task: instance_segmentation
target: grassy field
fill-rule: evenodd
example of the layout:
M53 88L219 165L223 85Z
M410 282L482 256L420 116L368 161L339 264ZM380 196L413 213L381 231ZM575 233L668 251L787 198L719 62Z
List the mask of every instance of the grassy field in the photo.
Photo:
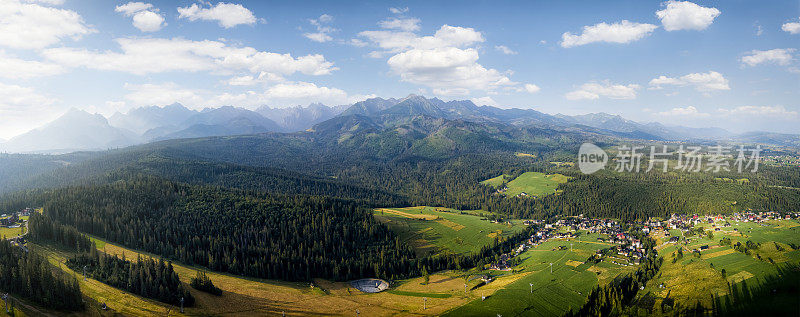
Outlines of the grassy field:
M515 281L501 288L492 294L482 293L485 289L489 289L496 281L474 291L476 299L465 305L448 312L446 316L494 316L498 315L509 316L559 316L571 308L576 308L584 303L589 291L600 283L606 283L621 273L635 270L635 266L622 266L611 263L605 260L597 264L584 263L596 250L608 247L612 244L596 243L597 234L585 234L576 239L568 240L551 240L521 254L523 261L518 268L519 272L513 275L522 276ZM556 250L560 246L569 247L572 242L572 250ZM549 264L553 263L551 274ZM486 296L485 301L480 298Z
M800 250L792 250L788 243L800 244L800 223L794 220L773 220L763 224L751 223L732 223L732 227L723 228L719 231L714 231L713 239L696 235L687 237L687 244L666 244L663 248L659 248L659 253L665 260L658 276L651 281L644 290L639 292L639 296L650 293L658 298L655 303L655 312L658 313L661 301L667 295L683 305L692 304L699 301L706 307L711 307L711 295L724 296L728 294L728 284L734 284L745 281L751 286L758 283L760 277L777 273L776 266L787 262L800 263ZM751 255L746 255L727 246L720 246L719 241L725 237L729 238L735 243L750 240L761 244L757 250L752 250ZM683 248L685 255L673 264L672 260L675 256L679 247ZM692 250L708 244L709 249L702 251L699 257L691 253ZM710 224L701 224L707 229L714 230ZM682 235L676 230L671 230L673 235ZM771 257L776 264L768 262ZM782 250L778 250L776 243ZM721 273L725 269L725 276ZM759 254L762 259L758 259Z
M381 208L374 211L375 218L388 225L391 230L397 234L403 242L413 246L419 255L425 255L433 253L453 253L460 254L478 250L483 246L492 243L496 237L506 237L522 230L525 226L518 220L513 220L511 224L503 223L493 223L469 212L463 212L451 208L422 207L398 208Z
M9 238L15 237L24 233L25 229L24 226L17 228L10 228L0 227L0 237L4 237Z
M497 187L510 180L510 176L505 174L499 176L482 181L481 184L488 185L493 187Z
M357 309L363 316L404 315L439 315L448 310L466 303L470 299L462 293L464 280L459 272L440 272L431 275L429 283L422 286L422 278L395 281L389 291L376 294L366 294L353 289L347 282L334 282L323 280L315 280L313 289L308 283L296 283L250 278L215 272L205 272L216 286L224 291L220 297L197 291L186 285L196 299L196 306L186 308L186 315L214 315L258 316L271 315L280 316L284 312L289 316L322 315L354 315ZM69 269L63 264L69 255L46 247L36 246L37 250L45 253L53 264L80 280L82 292L89 298L89 310L74 315L109 316L116 314L136 316L179 316L177 307L131 294L90 279L83 281L79 273ZM93 237L98 249L110 254L123 255L129 259L139 256L147 257L153 255L128 249ZM187 283L194 277L198 268L172 263L182 282ZM108 312L100 310L99 305L104 302L109 306ZM422 297L427 298L424 310Z
M480 182L484 184L496 187L502 185L504 181L507 182L508 189L504 192L508 196L516 196L524 193L530 197L534 196L539 197L557 192L556 188L562 183L566 183L570 178L561 174L552 174L548 175L543 173L535 172L526 172L511 181L509 175L503 175Z

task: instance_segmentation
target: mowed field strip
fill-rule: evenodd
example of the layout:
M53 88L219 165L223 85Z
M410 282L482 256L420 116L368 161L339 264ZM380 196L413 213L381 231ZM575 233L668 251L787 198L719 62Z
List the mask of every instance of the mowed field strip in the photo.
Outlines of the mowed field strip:
M223 296L216 296L192 289L188 284L199 268L173 263L174 269L196 300L195 306L186 308L186 315L231 316L257 316L272 315L279 316L284 313L288 316L329 315L355 315L356 308L365 316L410 315L429 315L434 316L470 301L463 293L463 281L457 272L439 272L431 275L428 285L421 285L422 278L396 281L391 287L394 292L385 292L374 294L363 293L353 288L346 282L335 282L315 278L313 288L308 284L251 278L204 270L216 286L223 290ZM92 279L83 282L80 272L74 272L63 264L70 255L43 247L51 263L79 279L83 293L96 303L85 312L74 315L112 315L116 313L133 316L180 316L178 307L152 300L117 289ZM100 239L92 238L99 250L131 260L140 256L159 258L147 253L134 251ZM428 298L425 310L420 295L437 294ZM99 309L99 303L106 303L110 310L104 312Z
M472 212L464 212L454 209L420 206L419 207L397 208L384 208L376 209L373 213L378 220L388 225L390 229L398 235L403 242L411 245L420 256L435 253L455 253L460 254L479 250L483 246L491 244L495 239L509 236L526 228L519 219L508 223L500 223L492 222L477 215Z

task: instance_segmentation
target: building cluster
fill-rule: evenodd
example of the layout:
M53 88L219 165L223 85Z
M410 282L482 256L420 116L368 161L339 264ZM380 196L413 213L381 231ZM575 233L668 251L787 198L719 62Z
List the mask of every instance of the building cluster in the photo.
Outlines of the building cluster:
M800 213L796 212L783 213L774 211L766 211L758 212L748 211L746 212L738 212L726 215L719 214L715 215L693 215L673 214L666 222L667 228L674 229L687 230L695 226L702 224L711 224L713 228L730 227L732 223L762 223L769 220L786 219L796 219L800 218Z
M17 228L22 227L23 221L21 221L21 217L31 216L30 215L34 210L30 208L25 208L23 210L0 215L0 226L8 228Z
M768 220L785 219L800 219L800 212L784 213L771 211L763 212L755 212L749 211L723 215L698 215L674 214L667 220L652 218L642 221L624 223L610 219L598 219L586 218L582 215L562 218L552 223L547 223L540 220L524 220L525 225L537 225L530 238L519 245L511 252L501 255L498 261L490 265L491 270L511 270L511 260L525 251L551 239L571 239L577 237L578 230L585 231L590 234L599 233L598 242L614 244L612 247L598 250L595 256L600 259L605 256L614 255L630 259L629 263L621 263L611 260L615 264L622 265L639 264L647 254L642 241L625 229L636 228L646 234L658 234L669 238L668 243L676 243L680 241L680 236L671 236L670 229L675 230L687 231L700 224L710 224L709 228L718 231L735 223L749 222L754 223L761 223ZM569 247L560 246L562 250ZM553 251L560 249L556 247Z
M490 269L505 271L511 270L511 260L528 249L539 245L552 239L575 239L579 230L589 233L600 233L599 242L615 244L614 248L615 254L630 258L633 263L638 264L640 260L645 254L641 241L623 229L622 225L618 221L606 219L594 219L586 218L581 215L576 217L566 217L551 223L546 223L540 220L525 220L524 225L538 225L529 238L520 244L511 252L501 255L498 261L491 264ZM569 249L569 246L560 246L551 251ZM623 263L616 263L620 265L628 265Z

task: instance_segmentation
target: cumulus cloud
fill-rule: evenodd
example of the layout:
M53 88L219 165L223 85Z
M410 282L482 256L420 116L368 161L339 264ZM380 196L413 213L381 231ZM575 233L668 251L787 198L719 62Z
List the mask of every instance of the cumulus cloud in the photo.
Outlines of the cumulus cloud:
M300 73L311 75L326 75L338 69L321 55L316 54L294 57L290 54L283 54L259 51L251 47L234 47L219 41L195 41L178 38L169 39L153 38L120 38L115 40L122 51L94 51L67 47L47 49L42 52L43 56L49 60L68 67L83 67L100 70L120 71L139 75L177 71L190 72L209 71L221 74L230 74L241 72L256 74L263 72L281 75Z
M326 14L322 14L319 18L315 19L310 19L309 22L315 27L317 32L309 33L302 34L307 38L313 41L322 43L327 42L333 40L333 37L329 34L338 30L327 25L329 23L333 20L332 16Z
M541 89L537 85L533 84L525 84L524 87L525 91L526 91L529 93L536 93L540 91Z
M153 8L153 5L149 3L139 2L129 2L125 4L120 5L115 8L115 12L122 13L126 16L130 16L138 12L148 10Z
M17 49L40 49L57 43L66 38L79 39L85 35L95 32L92 28L85 24L82 17L76 11L42 6L35 3L23 3L17 0L4 0L0 7L0 46L4 46Z
M482 106L486 105L487 106L498 107L499 105L497 102L490 97L489 96L485 96L485 97L476 98L472 98L471 100L475 105Z
M733 116L753 116L776 117L781 118L794 117L798 117L798 111L790 110L787 109L783 106L741 106L730 109L720 108L717 110L724 115Z
M453 94L460 91L464 92L470 89L489 90L502 86L515 84L508 77L496 70L488 69L477 63L478 57L478 51L472 48L464 49L453 47L431 49L414 49L392 56L387 62L393 71L401 76L402 80L411 83L425 85L436 89L443 94Z
M728 80L721 74L714 71L710 71L706 73L693 73L678 77L670 77L662 75L656 78L652 79L649 83L651 89L662 89L665 85L678 86L693 86L697 91L706 92L721 90L729 90Z
M631 21L624 20L620 22L610 24L603 22L595 25L583 27L583 31L579 36L568 32L563 33L562 38L561 46L565 48L573 47L597 42L620 43L627 43L639 40L651 34L657 27L651 24L630 22Z
M507 55L516 55L517 53L518 52L514 51L506 46L502 45L497 45L499 46L495 46L495 49L500 52Z
M191 108L197 109L230 105L248 108L253 108L264 105L275 107L287 107L299 104L322 103L332 105L347 104L375 97L374 95L351 95L340 89L321 86L306 82L292 82L280 83L261 90L252 90L240 93L221 92L184 88L172 82L157 84L144 84L140 85L126 84L125 88L131 91L124 97L130 104L138 106L151 105L164 105L177 102Z
M245 24L250 25L255 24L257 20L252 11L239 4L221 2L206 8L197 4L186 7L178 7L179 17L191 21L201 20L206 21L216 21L222 27L226 29Z
M127 3L116 7L115 11L132 18L134 27L144 32L154 32L159 30L166 25L164 17L158 13L160 11L154 8L152 4L140 2L129 2Z
M688 106L686 107L676 107L666 111L656 113L657 115L662 116L667 116L696 117L707 117L711 114L700 112L695 106Z
M639 85L633 84L626 85L620 84L614 84L607 80L602 82L592 82L583 84L577 89L566 94L565 97L569 100L595 100L604 97L612 99L635 99L637 95L636 91L641 88Z
M63 73L65 69L59 65L32 60L20 59L11 55L7 55L4 51L0 50L0 77L11 79L26 79L38 77L49 76Z
M721 12L715 8L703 7L694 3L686 1L669 1L664 3L666 8L656 12L656 16L660 19L666 31L687 30L703 30L712 24L714 20Z
M379 22L379 26L386 29L394 29L411 32L416 31L420 29L419 23L422 21L416 18L389 18L389 19Z
M755 50L751 51L740 59L742 63L752 67L764 63L772 63L785 66L789 64L793 59L792 54L796 49L789 48L787 49L775 49L763 51L759 50Z
M471 28L457 27L447 25L443 25L433 36L419 36L412 32L384 30L374 31L364 31L359 33L359 36L363 37L374 43L389 53L395 53L410 49L431 49L449 47L464 47L485 41L481 33Z
M433 35L421 36L409 31L389 29L359 32L359 36L381 49L367 54L374 58L382 58L389 55L387 63L393 72L406 82L427 86L437 95L467 95L472 90L481 90L490 91L503 87L519 87L519 83L512 82L506 73L487 68L478 63L479 55L476 45L484 41L482 34L471 28L443 25Z
M800 34L800 22L788 22L783 24L782 24L781 28L782 30L791 34Z

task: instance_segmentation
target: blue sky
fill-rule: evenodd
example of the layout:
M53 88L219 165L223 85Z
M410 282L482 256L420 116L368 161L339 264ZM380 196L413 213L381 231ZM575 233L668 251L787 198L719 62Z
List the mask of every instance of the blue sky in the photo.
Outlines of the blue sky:
M55 118L73 107L107 115L145 105L163 105L178 102L195 109L231 105L254 109L260 106L283 107L319 102L331 105L350 103L372 96L401 97L414 93L444 99L471 99L480 104L534 109L548 113L580 114L603 111L639 121L703 127L718 126L737 132L756 130L800 133L800 6L797 1L707 1L685 2L639 1L412 1L395 3L354 1L236 1L230 2L146 1L0 0L0 138L7 139Z

